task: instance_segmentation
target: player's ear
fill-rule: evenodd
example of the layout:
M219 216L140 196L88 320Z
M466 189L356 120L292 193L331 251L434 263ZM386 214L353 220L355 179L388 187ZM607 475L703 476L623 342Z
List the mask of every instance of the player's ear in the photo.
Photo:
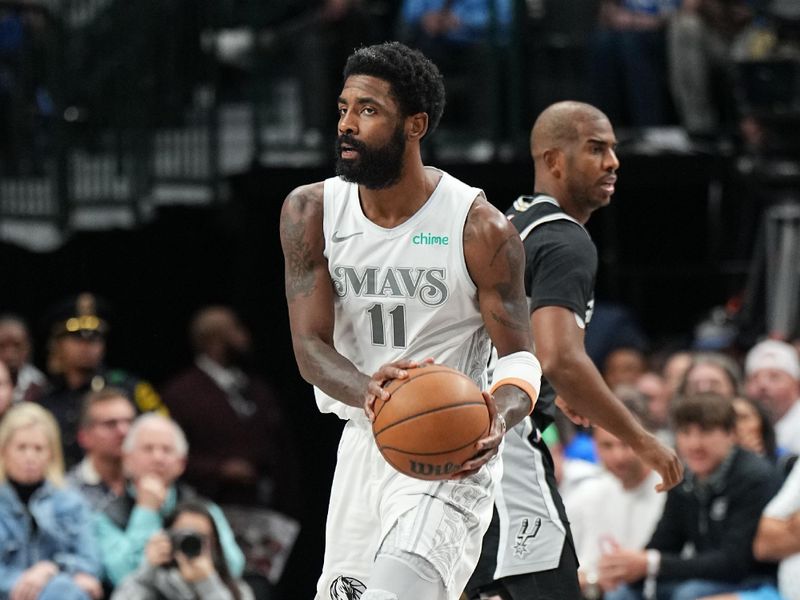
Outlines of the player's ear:
M543 154L543 159L548 171L555 177L560 177L562 170L562 162L563 154L558 148L550 148L552 149L545 150Z
M409 140L415 139L419 140L424 136L428 129L428 116L426 112L422 112L411 115L406 118L406 134Z

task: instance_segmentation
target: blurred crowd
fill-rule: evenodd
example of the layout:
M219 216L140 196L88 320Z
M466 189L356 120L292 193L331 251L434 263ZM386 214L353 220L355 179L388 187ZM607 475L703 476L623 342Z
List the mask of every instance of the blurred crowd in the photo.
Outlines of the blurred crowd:
M194 354L193 364L156 387L131 372L105 363L106 339L112 323L109 304L92 292L66 297L46 313L46 359L34 366L31 329L21 316L0 315L0 534L4 552L0 575L0 597L17 599L245 598L274 599L280 574L272 569L291 551L292 540L277 533L292 517L299 488L292 465L297 456L272 386L253 371L249 358L251 334L230 306L204 306L192 316L188 334ZM628 446L600 427L578 427L561 415L543 434L557 462L556 475L571 520L580 566L580 579L587 599L663 598L667 599L798 600L800 550L800 356L797 343L765 338L742 350L704 338L685 347L650 350L642 333L631 325L606 334L605 350L593 357L609 385L641 423L675 448L687 468L684 481L668 493L656 493L658 478ZM658 579L649 576L652 556L659 556Z
M555 452L559 483L570 520L580 564L580 580L587 599L625 600L634 599L795 600L800 592L800 529L800 465L800 366L797 344L765 338L740 354L727 348L677 348L666 352L648 353L639 346L621 346L606 353L601 366L604 377L617 396L647 428L675 447L687 470L683 483L666 494L655 491L659 478L630 447L602 428L580 429L561 416L545 435Z
M296 532L296 458L275 392L269 383L251 370L250 333L231 307L215 305L202 308L192 318L188 333L195 361L156 388L141 377L106 363L106 341L111 325L109 304L97 295L87 292L65 298L45 314L46 354L41 370L33 364L32 331L23 318L10 314L0 315L0 543L4 549L0 572L0 598L24 599L133 598L270 598L294 539L286 530Z
M461 131L469 141L499 145L527 131L529 117L558 97L551 97L556 87L600 107L618 127L679 126L695 140L730 139L748 147L765 143L769 123L759 118L760 108L797 107L797 64L800 60L800 14L793 0L289 0L277 4L235 0L210 4L177 0L141 5L137 12L114 0L1 0L0 5L0 165L6 174L35 174L58 123L65 122L75 131L112 125L179 124L197 100L208 96L199 84L213 85L212 96L221 100L283 102L279 97L280 81L291 80L297 91L278 111L281 121L299 120L299 141L316 149L334 132L339 65L354 47L394 38L421 49L439 65L446 78L449 105L441 131ZM750 65L761 62L771 65L755 73Z

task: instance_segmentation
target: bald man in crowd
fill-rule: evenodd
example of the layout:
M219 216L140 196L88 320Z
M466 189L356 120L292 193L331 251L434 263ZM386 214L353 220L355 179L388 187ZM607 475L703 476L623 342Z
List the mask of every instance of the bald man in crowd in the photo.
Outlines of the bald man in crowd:
M642 460L661 475L660 492L674 487L682 478L682 467L675 453L641 425L610 390L584 348L584 330L592 316L594 286L598 260L596 248L584 226L595 210L609 204L614 190L619 164L615 151L617 140L608 118L594 106L568 100L551 105L538 117L532 129L531 146L535 170L534 196L520 196L506 214L523 237L526 254L525 287L529 303L535 350L543 368L542 388L533 413L505 435L503 479L497 493L493 522L484 540L482 558L467 588L469 599L486 598L507 600L580 598L575 551L563 505L556 486L552 459L540 433L553 422L556 405L577 424L595 423L629 445Z
M278 396L272 386L250 368L252 361L250 332L233 309L227 306L213 305L200 308L192 318L189 329L190 340L194 351L194 364L164 384L162 396L172 415L186 433L190 445L185 480L200 492L220 504L255 505L268 506L291 514L297 503L295 468L296 455Z

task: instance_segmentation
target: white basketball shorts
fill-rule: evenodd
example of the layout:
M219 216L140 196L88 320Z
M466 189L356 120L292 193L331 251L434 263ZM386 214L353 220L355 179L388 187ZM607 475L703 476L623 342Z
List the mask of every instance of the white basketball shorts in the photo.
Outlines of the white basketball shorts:
M483 537L492 517L494 484L502 478L502 461L499 454L475 475L463 480L427 481L411 478L400 473L388 464L379 453L368 421L360 419L348 421L342 434L330 497L326 529L326 543L322 576L318 579L316 600L351 600L368 588L371 569L380 546L393 525L399 524L391 540L398 548L382 548L390 555L394 549L409 552L427 560L439 574L451 598L457 600L478 561Z

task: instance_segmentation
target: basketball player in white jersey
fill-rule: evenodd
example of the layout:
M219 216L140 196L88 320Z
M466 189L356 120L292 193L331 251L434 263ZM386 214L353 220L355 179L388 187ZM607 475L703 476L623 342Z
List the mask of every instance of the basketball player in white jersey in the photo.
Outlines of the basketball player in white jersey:
M552 422L556 404L578 424L596 423L632 447L640 458L658 472L662 480L657 489L667 491L682 480L682 467L674 451L660 443L655 436L643 428L607 386L584 349L584 332L593 312L597 251L584 226L593 211L610 203L619 164L615 151L616 138L608 118L596 108L585 103L564 101L547 107L535 121L530 138L535 170L535 195L520 197L506 213L523 238L526 255L525 285L536 352L544 371L541 393L533 414L508 433L503 454L504 472L497 494L497 512L484 543L481 560L468 586L468 598L498 600L579 600L581 596L577 574L577 564L567 518L557 490L552 459L540 433Z
M342 435L330 498L323 571L317 585L317 600L457 600L477 562L483 534L491 520L494 484L503 472L499 448L507 426L513 427L532 411L542 374L533 353L523 281L524 252L514 226L488 202L481 191L421 162L420 141L435 129L444 108L444 85L438 69L422 54L394 41L359 49L347 61L339 104L336 177L294 189L284 201L280 229L285 262L286 289L294 351L301 375L314 386L319 409L348 420ZM485 373L492 343L499 353L492 390L483 392L491 415L490 433L476 443L475 455L448 481L422 481L398 473L381 457L371 434L370 421L375 399L389 397L382 385L408 375L405 370L430 358L466 373L486 390Z

